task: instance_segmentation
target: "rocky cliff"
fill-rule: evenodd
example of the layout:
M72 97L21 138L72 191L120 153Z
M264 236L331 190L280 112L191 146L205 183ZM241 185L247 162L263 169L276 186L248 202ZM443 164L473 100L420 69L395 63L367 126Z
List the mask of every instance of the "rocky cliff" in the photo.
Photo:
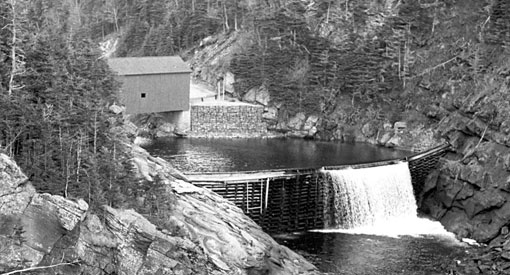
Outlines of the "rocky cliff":
M474 93L466 93L462 96L452 96L449 101L436 109L440 120L436 127L439 134L449 140L452 145L452 152L444 159L440 168L432 174L427 183L422 206L422 210L443 223L450 230L463 237L470 237L482 242L487 242L497 237L500 233L510 222L510 182L509 113L510 109L507 86L497 91L478 91Z
M86 202L47 194L38 194L14 162L5 155L0 154L0 273L23 269L51 268L53 274L315 274L317 269L303 258L285 247L279 245L256 224L231 203L210 191L195 187L175 177L181 176L161 159L153 158L140 148L133 147L134 162L141 178L161 185L165 200L160 201L156 212L146 217L130 209L114 209L105 205L100 212L91 213Z

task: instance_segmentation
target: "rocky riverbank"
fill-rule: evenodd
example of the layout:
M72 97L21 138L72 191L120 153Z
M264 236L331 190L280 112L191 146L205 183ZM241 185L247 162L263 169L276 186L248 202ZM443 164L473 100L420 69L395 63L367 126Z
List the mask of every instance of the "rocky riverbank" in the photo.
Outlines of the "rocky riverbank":
M114 209L105 205L100 212L89 212L87 203L81 199L75 200L47 194L38 194L16 164L4 154L0 155L0 248L0 272L50 266L55 274L316 274L316 268L300 256L283 246L279 245L256 224L231 203L210 191L196 187L182 180L182 176L161 159L152 157L136 145L133 149L133 161L141 179L158 185L160 196L150 215L142 215L130 209ZM138 197L136 202L141 205L154 204L151 198Z
M504 227L501 231L501 235L496 238L497 239L492 240L488 246L478 249L466 260L455 263L450 270L452 274L510 274L510 235L507 227Z
M506 122L510 106L504 95L496 93L487 96L483 101L479 101L476 94L466 95L463 104L453 108L446 109L449 105L445 104L440 122L437 127L440 135L448 139L452 145L452 152L445 157L440 168L430 177L426 187L427 191L421 206L423 211L442 222L446 228L460 236L473 238L481 242L489 242L499 236L510 223L509 181L510 177L510 151L508 140L508 127ZM467 111L466 107L477 113L485 112L490 109L494 114L494 118L483 117L470 115ZM486 105L491 102L498 103L493 109Z

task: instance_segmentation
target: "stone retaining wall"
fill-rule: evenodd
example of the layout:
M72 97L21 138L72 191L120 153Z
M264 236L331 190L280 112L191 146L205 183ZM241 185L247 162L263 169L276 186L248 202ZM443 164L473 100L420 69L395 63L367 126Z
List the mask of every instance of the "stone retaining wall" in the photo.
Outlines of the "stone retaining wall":
M197 105L191 107L191 134L194 136L219 137L257 137L267 135L267 125L262 119L262 114L264 110L264 106L248 105Z

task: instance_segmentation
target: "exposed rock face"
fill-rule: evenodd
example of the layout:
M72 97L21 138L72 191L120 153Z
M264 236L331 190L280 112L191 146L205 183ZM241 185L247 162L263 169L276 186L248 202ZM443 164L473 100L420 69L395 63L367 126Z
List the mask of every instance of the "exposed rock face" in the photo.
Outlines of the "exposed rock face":
M176 129L176 127L174 124L167 122L165 122L157 127L157 129L155 135L157 138L161 137L165 137L174 136L174 133Z
M110 112L111 112L115 114L120 114L124 112L125 112L125 107L123 106L121 106L114 104L109 107Z
M293 130L301 130L305 122L306 118L306 117L305 113L301 112L298 113L292 117L290 119L287 124L290 129Z
M192 59L188 61L193 69L193 77L203 80L211 84L216 85L219 78L223 76L226 92L231 93L238 93L241 91L235 91L233 84L235 76L227 70L226 63L230 62L233 53L245 47L251 43L250 36L240 31L236 31L228 35L219 35L215 38L218 42L205 46L203 50L197 52L193 55Z
M299 112L294 115L289 117L284 115L280 116L276 122L277 123L269 124L268 130L271 130L281 132L286 134L284 135L288 137L305 138L309 138L314 137L317 132L317 126L320 120L317 115L311 115L307 116L304 112Z
M270 95L268 89L263 86L259 87L255 87L251 89L243 96L242 100L248 102L253 103L257 103L266 106L269 104L270 99Z
M434 176L429 178L428 183L432 188L425 198L422 208L443 223L448 228L463 237L470 237L483 242L489 241L497 236L501 228L510 222L510 205L507 201L509 197L508 188L508 179L510 175L505 166L505 161L510 155L510 148L493 142L485 142L479 143L479 138L466 136L460 132L455 131L449 134L456 153L450 156L451 160L444 160L440 170Z
M147 137L138 136L134 139L133 143L136 145L141 146L146 146L150 145L153 141L152 139Z
M175 179L173 175L184 178L161 159L152 157L140 148L134 147L133 153L137 162L142 163L144 168L139 174L149 180L157 178L163 183L162 192L166 192L168 199L162 202L156 218L152 217L158 225L150 222L143 216L132 210L119 210L105 206L101 213L87 213L87 205L83 200L73 201L57 196L36 193L14 162L0 153L0 247L5 248L0 250L0 272L39 265L46 266L58 263L71 263L51 269L54 274L315 274L317 269L303 258L286 248L277 244L237 207L210 191L196 187L182 180Z
M243 274L248 270L268 271L277 274L293 274L313 272L314 268L301 257L284 247L280 246L265 233L261 229L258 225L244 215L241 210L225 199L208 190L199 188L180 180L173 180L167 176L172 172L163 160L149 156L146 152L137 149L135 154L139 158L146 158L151 168L152 173L163 179L172 195L171 205L172 215L164 227L170 232L178 232L200 246L206 253L215 266L227 274Z
M439 220L450 230L463 237L470 237L482 242L487 242L499 236L502 229L510 224L510 152L507 123L509 116L510 106L505 91L501 90L490 94L484 94L482 98L478 94L473 94L462 97L449 98L439 111L441 121L437 126L438 133L450 141L453 150L442 163L440 170L430 177L427 184L430 191L426 192L422 205L423 210ZM489 116L483 115L488 111L493 113Z
M470 257L472 258L465 261L458 261L456 269L460 272L457 274L510 274L510 235L508 231L508 227L503 227L498 237L490 242L489 245L481 249L477 250L475 254Z
M51 252L56 242L68 231L72 230L84 219L88 206L84 201L80 200L76 202L47 194L37 194L32 186L26 182L26 177L15 163L5 155L0 154L0 248L0 271L10 269L37 265L45 255Z

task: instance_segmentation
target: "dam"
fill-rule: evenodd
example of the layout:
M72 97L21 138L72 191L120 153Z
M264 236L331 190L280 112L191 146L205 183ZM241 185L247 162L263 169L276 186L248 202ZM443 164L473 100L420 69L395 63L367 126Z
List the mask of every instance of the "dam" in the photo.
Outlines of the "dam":
M366 174L372 174L375 178L401 171L409 173L410 189L412 194L419 194L429 172L437 166L439 158L445 154L449 146L445 144L421 153L401 158L386 160L335 166L327 166L312 168L290 168L250 171L218 172L190 172L186 173L187 180L198 186L210 189L232 202L240 208L263 228L267 233L275 233L304 231L312 229L319 229L335 225L339 222L331 220L339 200L333 193L338 193L338 186L333 184L332 175L336 172L341 174L353 170L363 170L357 175L351 174L351 178ZM388 186L396 186L399 181L397 179ZM367 189L362 192L367 194ZM377 170L373 170L377 167L381 168Z

